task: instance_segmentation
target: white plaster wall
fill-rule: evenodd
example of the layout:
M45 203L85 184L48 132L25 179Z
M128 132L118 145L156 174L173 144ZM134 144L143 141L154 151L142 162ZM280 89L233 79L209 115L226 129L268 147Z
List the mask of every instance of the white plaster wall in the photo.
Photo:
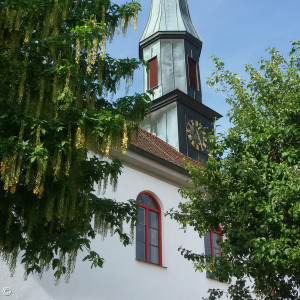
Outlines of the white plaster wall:
M186 233L179 229L179 225L168 217L164 217L163 214L172 207L177 206L181 199L178 191L178 187L132 168L126 166L119 180L117 192L114 194L109 188L104 196L123 201L134 199L142 191L149 191L153 193L161 204L162 213L162 229L163 267L158 266L135 260L135 245L123 247L116 236L108 237L103 241L99 235L93 243L92 248L105 258L104 269L91 269L88 262L81 263L83 253L79 256L74 274L73 274L68 285L63 281L56 287L51 272L44 274L42 280L30 275L27 282L23 280L23 269L19 265L15 276L11 278L6 266L0 260L0 299L25 299L33 299L46 300L51 299L74 300L79 299L122 300L155 299L188 300L201 299L209 288L226 288L227 284L222 284L215 280L207 279L204 273L195 272L192 263L183 258L177 250L180 245L198 252L204 252L204 243L193 230L189 229ZM3 296L1 292L3 287L10 287L12 291L11 296Z

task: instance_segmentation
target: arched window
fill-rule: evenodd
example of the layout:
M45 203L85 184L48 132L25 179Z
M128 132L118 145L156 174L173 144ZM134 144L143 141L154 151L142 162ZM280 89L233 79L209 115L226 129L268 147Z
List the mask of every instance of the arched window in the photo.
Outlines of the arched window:
M204 236L205 251L205 255L212 255L216 257L224 256L223 255L221 251L221 247L220 243L224 242L223 241L223 238L221 226L219 224L218 228L219 229L212 232L207 232ZM211 276L209 272L206 272L206 277L211 278ZM213 279L218 279L214 277L213 277Z
M138 217L138 223L136 229L136 259L155 264L162 265L161 244L161 211L159 205L157 201L151 194L146 192L141 192L138 196L136 200L139 206Z

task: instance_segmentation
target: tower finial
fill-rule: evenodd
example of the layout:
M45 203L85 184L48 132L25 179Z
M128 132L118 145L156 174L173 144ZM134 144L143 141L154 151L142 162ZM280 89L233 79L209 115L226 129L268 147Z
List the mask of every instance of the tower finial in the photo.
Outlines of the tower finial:
M148 22L141 38L139 43L141 43L152 36L159 32L185 33L191 36L201 42L201 39L196 30L191 20L188 7L187 0L152 0L150 12Z

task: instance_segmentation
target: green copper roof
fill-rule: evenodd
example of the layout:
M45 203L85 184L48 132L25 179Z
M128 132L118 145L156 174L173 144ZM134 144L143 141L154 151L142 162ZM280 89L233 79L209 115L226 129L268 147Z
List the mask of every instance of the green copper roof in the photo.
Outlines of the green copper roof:
M187 0L152 0L149 18L145 29L140 41L141 42L158 32L186 32L190 34L197 39L201 41L201 39L196 30L191 20L188 7Z

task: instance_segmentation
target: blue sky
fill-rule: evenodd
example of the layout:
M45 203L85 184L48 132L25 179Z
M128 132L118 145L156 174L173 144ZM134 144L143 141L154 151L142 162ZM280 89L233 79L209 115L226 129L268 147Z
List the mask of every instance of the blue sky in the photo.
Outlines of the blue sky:
M200 70L203 93L203 103L225 116L218 123L218 131L225 131L230 125L226 115L229 108L223 96L214 93L214 89L208 88L205 82L207 77L212 73L213 65L211 58L213 54L220 58L230 70L236 72L242 77L246 77L244 70L245 63L256 65L261 57L266 55L265 50L267 46L275 46L282 54L288 55L290 47L289 41L300 39L300 0L187 0L194 25L203 41L202 53L200 59ZM138 42L147 22L151 0L140 0L143 11L139 14L137 31L135 33L130 27L125 38L121 35L116 37L108 47L108 52L115 58L130 57L138 57ZM142 71L140 70L135 73L133 85L129 93L142 92ZM122 0L113 1L119 4L126 2Z

